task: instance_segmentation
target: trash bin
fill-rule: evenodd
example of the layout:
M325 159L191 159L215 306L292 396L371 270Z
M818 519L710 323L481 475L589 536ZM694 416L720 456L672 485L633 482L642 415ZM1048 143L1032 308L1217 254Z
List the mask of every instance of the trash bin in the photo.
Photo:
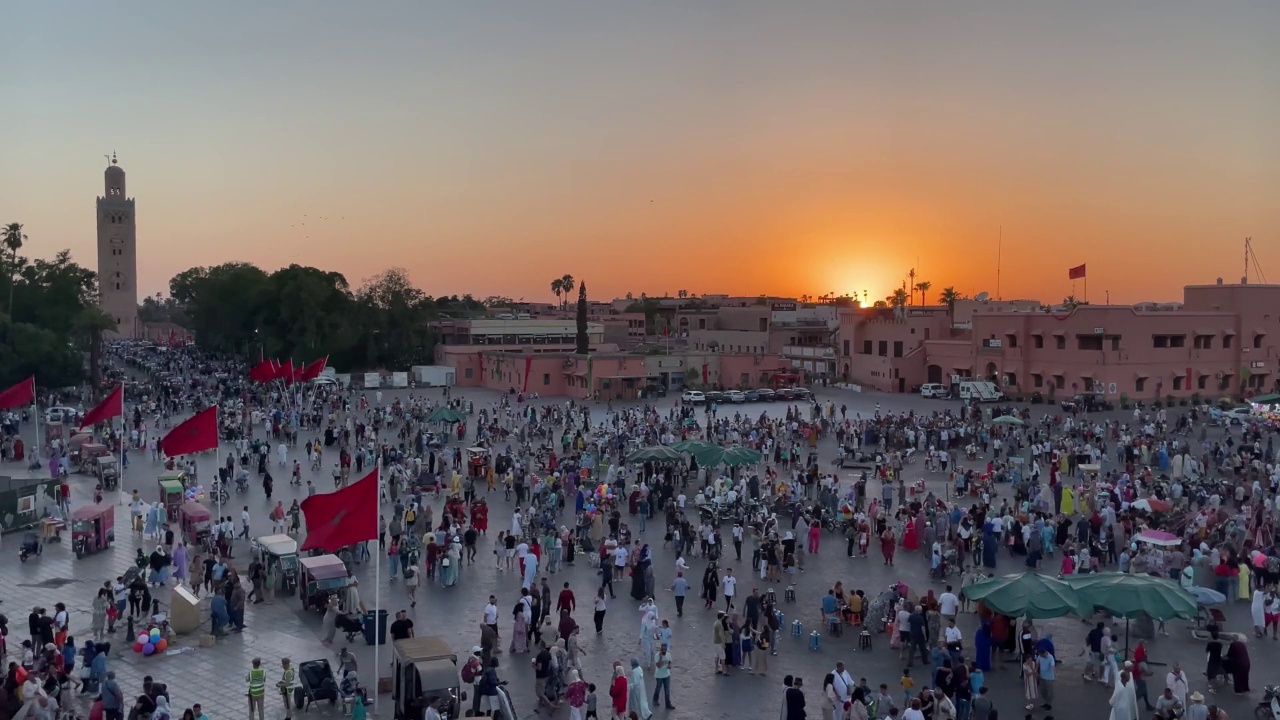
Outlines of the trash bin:
M386 641L388 622L388 610L379 609L375 612L367 612L363 619L363 634L368 645L384 645Z

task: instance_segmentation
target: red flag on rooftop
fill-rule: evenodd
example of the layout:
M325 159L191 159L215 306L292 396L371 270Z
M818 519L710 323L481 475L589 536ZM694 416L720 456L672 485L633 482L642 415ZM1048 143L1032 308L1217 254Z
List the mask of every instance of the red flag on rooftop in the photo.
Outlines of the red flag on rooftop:
M26 379L0 392L0 410L4 410L33 404L35 399L35 385L34 374Z
M159 441L159 449L166 455L171 457L200 452L216 448L218 444L217 409L216 405L203 410L174 428Z
M1071 280L1086 278L1086 264L1082 264L1068 269L1068 273Z
M124 412L123 405L123 386L117 386L103 401L85 414L79 427L90 427L100 422L123 416Z
M298 382L308 382L318 378L327 365L327 356L326 356L304 366L298 371L297 376Z
M335 492L315 495L307 498L301 504L308 533L302 545L301 550L320 549L331 553L355 543L376 539L378 533L379 471L377 466L361 480Z

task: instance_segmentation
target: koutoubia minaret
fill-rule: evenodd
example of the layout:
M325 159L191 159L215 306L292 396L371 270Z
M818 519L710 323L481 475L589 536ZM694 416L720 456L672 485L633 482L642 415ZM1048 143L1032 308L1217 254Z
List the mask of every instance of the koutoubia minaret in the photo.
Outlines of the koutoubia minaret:
M97 224L98 274L101 309L117 323L116 333L108 333L109 337L139 337L138 321L136 221L134 200L126 195L126 175L113 153L109 159L109 165L104 172L104 196L97 198Z

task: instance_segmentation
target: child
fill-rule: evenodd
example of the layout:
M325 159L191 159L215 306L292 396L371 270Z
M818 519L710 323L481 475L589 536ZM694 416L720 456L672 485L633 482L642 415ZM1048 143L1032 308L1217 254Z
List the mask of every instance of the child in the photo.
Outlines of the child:
M742 633L740 643L743 669L754 674L753 667L754 633L749 629Z
M584 720L598 720L596 686L595 684L588 684L588 692L585 705L586 709Z
M910 674L910 668L904 668L900 680L900 685L903 691L904 705L909 708L913 697L912 690L914 686L914 681Z

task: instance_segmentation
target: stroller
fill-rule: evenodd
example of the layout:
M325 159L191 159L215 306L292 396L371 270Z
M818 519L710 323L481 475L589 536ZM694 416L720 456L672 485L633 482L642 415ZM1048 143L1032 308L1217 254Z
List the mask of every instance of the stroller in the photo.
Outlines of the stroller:
M363 630L363 619L359 614L353 613L341 614L336 617L335 624L338 630L344 633L348 643L353 642L358 635L362 634Z

